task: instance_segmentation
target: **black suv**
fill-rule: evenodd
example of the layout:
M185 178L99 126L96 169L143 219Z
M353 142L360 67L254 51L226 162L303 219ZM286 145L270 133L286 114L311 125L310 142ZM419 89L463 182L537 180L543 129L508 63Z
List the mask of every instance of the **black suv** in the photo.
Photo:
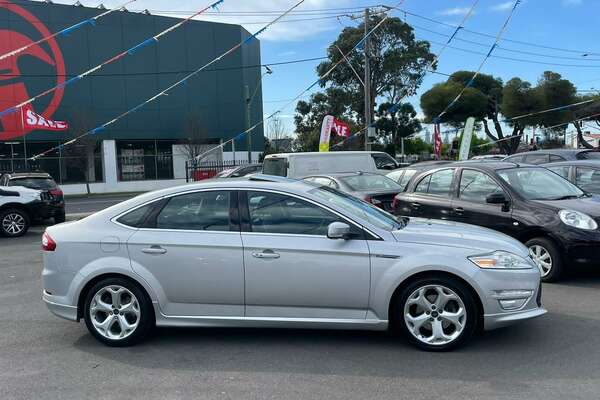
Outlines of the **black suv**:
M4 173L0 178L0 188L4 187L19 186L25 187L31 189L40 190L42 194L43 203L36 207L35 212L31 217L35 219L45 219L52 218L55 223L61 223L65 221L65 207L64 196L62 191L49 173L39 172L19 172L17 173Z
M567 265L600 265L600 231L598 227L600 220L600 197L590 195L556 174L542 167L504 162L488 162L484 163L464 162L451 164L420 172L411 179L406 191L397 195L392 206L394 213L402 216L433 218L479 225L500 231L519 240L529 248L529 253L539 267L544 281L553 281L558 279Z

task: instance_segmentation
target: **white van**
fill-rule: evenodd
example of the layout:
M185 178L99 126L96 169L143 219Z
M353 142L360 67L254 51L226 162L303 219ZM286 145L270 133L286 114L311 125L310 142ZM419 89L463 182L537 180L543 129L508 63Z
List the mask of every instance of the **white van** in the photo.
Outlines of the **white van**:
M267 155L263 162L263 174L274 175L297 179L316 174L363 171L361 172L384 173L399 167L399 164L388 154L383 152L355 151L341 151L339 152L320 152L286 153Z

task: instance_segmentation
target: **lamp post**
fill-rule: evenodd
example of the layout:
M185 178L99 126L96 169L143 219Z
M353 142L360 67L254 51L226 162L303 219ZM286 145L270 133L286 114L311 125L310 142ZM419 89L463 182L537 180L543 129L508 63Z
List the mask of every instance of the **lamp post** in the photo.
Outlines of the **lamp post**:
M251 106L254 99L258 91L262 84L262 80L265 75L270 75L273 71L267 66L265 66L266 71L260 76L255 86L254 92L250 96L250 89L248 85L245 85L244 90L245 90L246 106L246 129L249 130L251 126ZM247 130L246 134L247 144L247 151L248 163L252 163L252 142L251 138L252 132Z

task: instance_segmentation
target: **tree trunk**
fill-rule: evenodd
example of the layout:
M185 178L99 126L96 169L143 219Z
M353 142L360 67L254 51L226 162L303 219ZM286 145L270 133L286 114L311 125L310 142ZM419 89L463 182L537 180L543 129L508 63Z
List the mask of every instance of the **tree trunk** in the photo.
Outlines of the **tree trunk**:
M586 141L584 137L580 126L578 122L576 121L572 123L575 127L577 131L577 139L578 149L581 145L582 146L587 149L596 149L593 145Z

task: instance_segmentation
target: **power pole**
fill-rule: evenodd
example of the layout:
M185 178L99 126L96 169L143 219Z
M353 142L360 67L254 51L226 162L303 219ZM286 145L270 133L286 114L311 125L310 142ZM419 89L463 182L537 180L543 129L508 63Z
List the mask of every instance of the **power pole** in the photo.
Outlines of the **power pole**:
M369 31L369 26L370 12L369 8L366 8L364 18L364 32L366 38L364 45L365 66L364 68L365 74L364 81L365 113L364 118L365 116L365 151L371 151L370 136L370 126L372 122L371 93L371 76L370 72L369 47L370 38L366 36Z
M245 85L246 109L246 124L248 130L251 126L251 99L249 87L248 85ZM247 143L247 151L248 163L252 163L252 143L251 136L252 132L250 131L246 133Z

